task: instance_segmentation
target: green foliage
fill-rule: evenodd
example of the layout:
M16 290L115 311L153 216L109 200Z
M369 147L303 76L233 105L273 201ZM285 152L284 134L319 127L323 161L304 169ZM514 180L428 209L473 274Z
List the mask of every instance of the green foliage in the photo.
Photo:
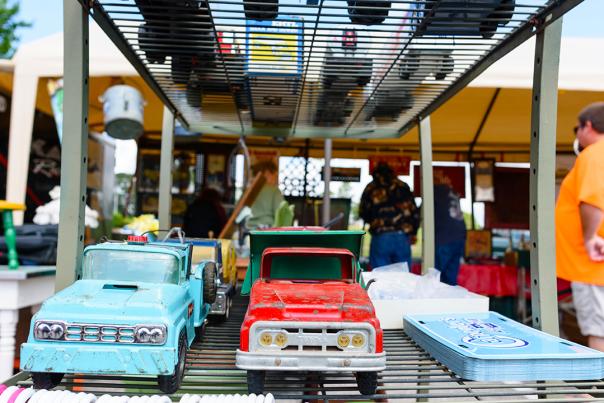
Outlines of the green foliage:
M120 228L132 222L133 221L133 217L126 217L121 214L122 213L116 212L113 215L113 227L116 228Z
M464 221L467 229L472 229L472 218L471 213L464 212L463 214L464 216ZM482 229L482 226L476 222L475 221L475 225L477 230Z
M14 52L16 44L20 38L16 35L16 31L20 28L31 27L30 23L18 20L17 19L17 15L19 11L19 3L17 2L13 4L9 3L9 0L0 0L0 58L11 58Z

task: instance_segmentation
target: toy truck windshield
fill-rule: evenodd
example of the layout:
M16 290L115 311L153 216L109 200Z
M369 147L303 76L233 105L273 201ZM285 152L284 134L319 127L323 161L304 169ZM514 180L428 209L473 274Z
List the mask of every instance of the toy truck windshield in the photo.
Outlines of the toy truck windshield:
M265 279L280 280L313 281L337 281L354 282L354 255L346 249L330 248L285 247L267 248L263 253L261 267L261 277Z
M83 259L83 278L93 280L105 280L135 282L166 283L179 284L179 265L176 256L166 253L135 251L117 250L99 249L97 250L90 250L85 253Z

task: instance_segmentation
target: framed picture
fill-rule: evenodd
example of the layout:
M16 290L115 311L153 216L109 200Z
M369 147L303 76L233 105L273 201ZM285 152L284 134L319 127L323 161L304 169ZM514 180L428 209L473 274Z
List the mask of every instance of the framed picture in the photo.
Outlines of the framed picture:
M492 159L473 160L474 192L474 202L491 202L495 201L494 176L495 161Z
M490 258L492 254L492 235L490 230L468 230L467 233L465 248L465 258Z

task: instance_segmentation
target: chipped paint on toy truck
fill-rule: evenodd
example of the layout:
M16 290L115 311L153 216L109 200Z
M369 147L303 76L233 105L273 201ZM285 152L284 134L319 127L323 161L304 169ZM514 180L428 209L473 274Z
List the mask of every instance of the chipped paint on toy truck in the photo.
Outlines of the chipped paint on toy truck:
M195 336L195 328L202 325L209 310L209 305L203 301L203 268L212 262L203 261L196 267L195 274L191 273L191 245L187 243L145 242L124 243L109 242L85 248L82 261L82 279L47 299L32 320L28 340L21 348L21 370L33 372L56 373L168 375L174 373L178 358L178 344L181 331L186 335L187 346L191 344Z

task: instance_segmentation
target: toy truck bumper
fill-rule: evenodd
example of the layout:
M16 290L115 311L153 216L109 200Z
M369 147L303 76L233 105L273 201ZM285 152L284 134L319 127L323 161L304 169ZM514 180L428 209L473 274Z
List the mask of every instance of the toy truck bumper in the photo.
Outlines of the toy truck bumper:
M317 352L316 353L280 351L274 352L246 352L238 349L236 355L236 366L241 369L250 370L308 371L348 371L377 372L386 369L386 353L376 353L344 354Z
M222 316L226 315L227 309L230 302L230 297L233 292L233 286L230 284L223 284L219 286L217 292L216 301L212 305L209 314L211 315Z
M33 372L71 373L94 374L169 375L174 372L177 359L177 352L175 348L159 346L140 346L136 345L112 346L108 344L92 345L81 343L60 343L46 342L44 343L24 343L21 348L20 363L23 370Z

